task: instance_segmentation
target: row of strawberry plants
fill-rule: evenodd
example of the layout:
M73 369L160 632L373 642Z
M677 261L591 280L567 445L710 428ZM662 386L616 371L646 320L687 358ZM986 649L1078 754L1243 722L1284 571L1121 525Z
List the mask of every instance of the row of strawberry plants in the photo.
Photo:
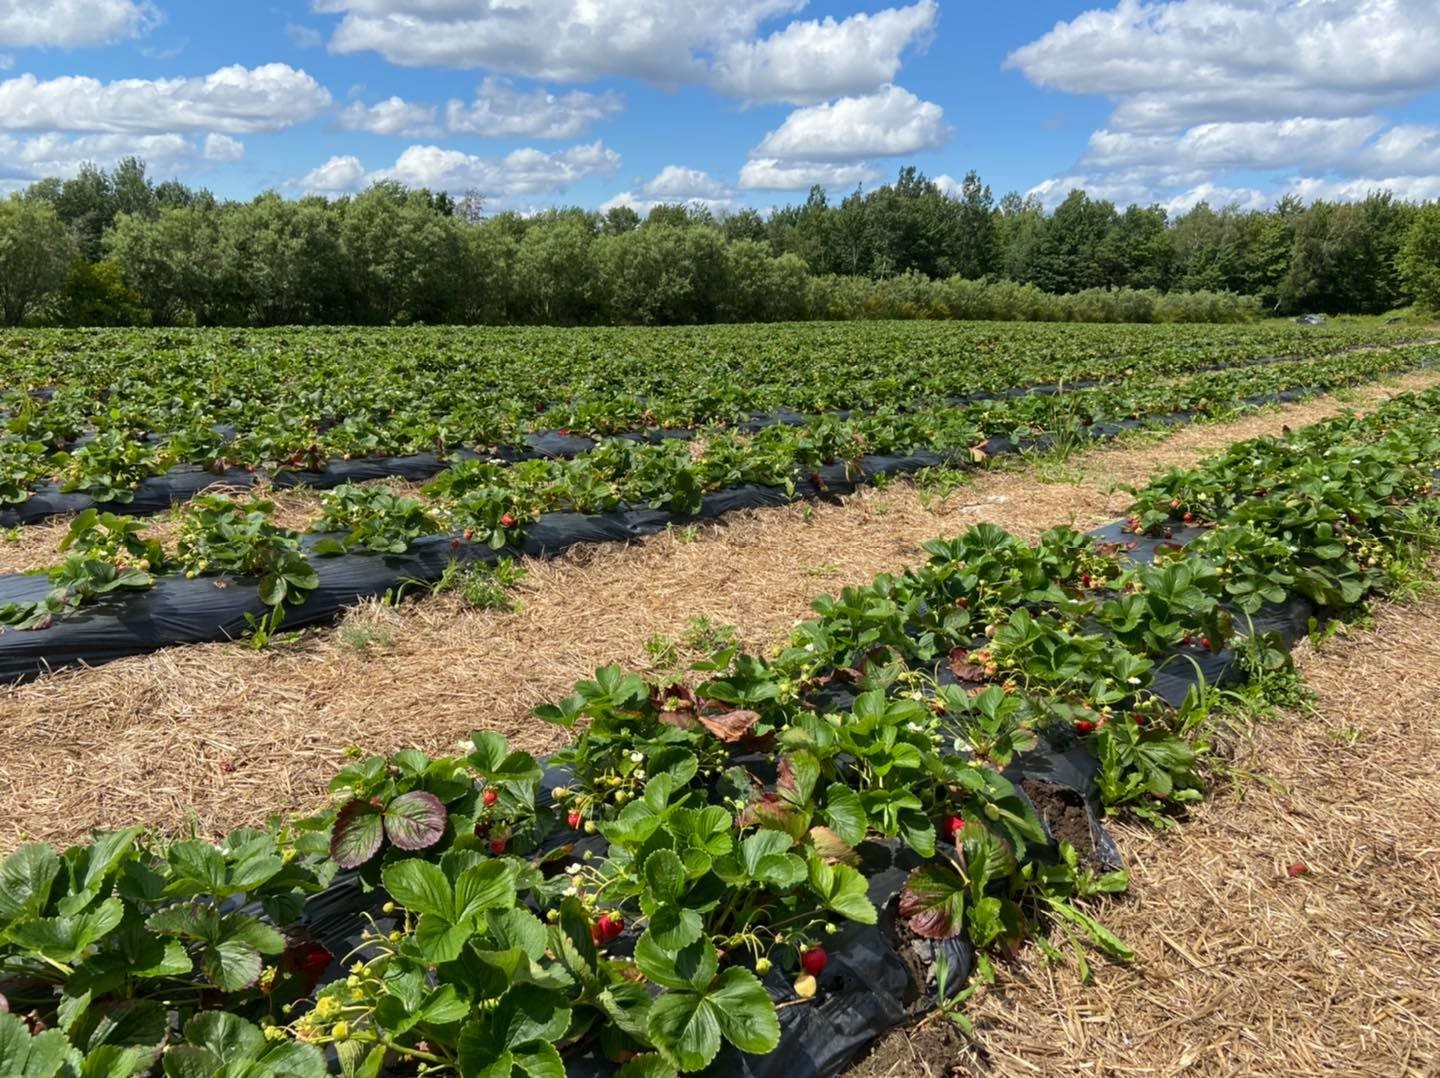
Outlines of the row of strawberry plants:
M1243 481L1228 483L1219 464L1169 475L1140 492L1132 526L1144 531L1200 520L1216 525L1188 547L1163 548L1155 565L1134 565L1122 547L1058 528L1030 546L989 525L928 546L929 564L815 602L816 615L768 658L722 647L681 677L652 682L609 666L536 715L579 734L551 763L567 770L567 784L542 797L540 764L491 733L475 734L468 755L434 760L414 752L356 761L330 783L335 803L317 816L234 833L218 846L194 839L169 844L133 828L63 852L27 845L0 865L0 976L12 1016L0 1020L0 1058L19 1073L141 1074L158 1064L167 1075L324 1074L328 1057L346 1074L561 1075L578 1052L621 1060L628 1077L705 1068L724 1047L770 1052L780 1040L776 1002L798 1005L834 989L825 968L855 927L880 920L856 859L887 839L919 857L890 909L908 935L1008 952L1053 924L1120 958L1128 951L1084 910L1087 897L1124 889L1124 874L1095 875L1072 847L1054 841L1006 772L1041 740L1082 741L1099 759L1099 790L1110 808L1156 821L1201 794L1194 749L1183 736L1204 718L1200 691L1173 709L1148 691L1156 667L1197 640L1218 651L1266 595L1248 576L1261 559L1330 613L1384 590L1394 567L1440 523L1432 482L1440 462L1440 391L1400 399L1363 420L1340 420L1231 451L1258 463ZM332 958L298 932L303 902L346 869L385 892L339 977L322 984Z
M1191 371L1283 353L1327 355L1358 344L1401 340L1396 334L1343 329L1314 336L1267 326L1228 331L1182 347L1183 336L1157 327L1089 327L1063 334L1027 327L995 332L968 327L776 327L713 327L702 333L569 331L569 336L494 331L423 335L377 332L353 337L318 331L285 334L153 333L0 336L0 384L7 386L5 433L0 439L0 501L16 504L51 476L64 490L124 503L140 481L177 465L312 469L331 460L518 445L525 431L557 429L592 434L739 422L758 412L865 410L1035 385ZM543 361L519 345L533 338L556 352Z
M613 438L573 461L536 460L507 465L497 461L461 461L436 478L428 489L437 502L429 506L386 490L344 486L326 495L308 555L321 557L352 552L403 553L418 538L453 530L456 546L479 542L496 549L522 541L527 527L549 511L597 513L625 505L643 505L683 515L696 513L706 494L746 484L780 488L793 495L798 481L817 483L821 468L843 462L858 471L864 456L940 451L983 460L992 437L1019 442L1061 437L1087 438L1095 425L1184 412L1204 417L1225 414L1251 399L1301 388L1317 391L1364 381L1419 363L1431 350L1424 346L1208 373L1167 384L1131 379L1122 385L1076 391L1063 398L1025 397L927 411L887 412L846 420L826 416L801 425L776 425L749 435L715 429L692 442L641 443ZM172 557L132 519L89 509L76 518L60 549L69 556L48 572L53 586L47 595L0 606L0 624L37 629L103 596L152 587L158 573L258 576L263 600L283 618L284 603L300 604L319 581L299 534L268 522L271 502L209 494L187 504L177 551Z

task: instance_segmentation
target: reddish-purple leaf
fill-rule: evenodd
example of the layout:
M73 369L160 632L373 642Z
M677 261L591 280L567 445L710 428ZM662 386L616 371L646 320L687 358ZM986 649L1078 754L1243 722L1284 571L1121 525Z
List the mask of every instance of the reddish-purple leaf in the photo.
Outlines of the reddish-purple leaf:
M384 835L381 810L367 801L357 799L349 802L339 810L332 832L330 847L331 858L343 869L354 869L365 863L379 851Z
M416 790L401 795L390 802L385 811L384 820L385 831L398 848L409 851L421 850L434 845L443 835L448 815L443 803L431 792Z
M965 882L957 873L944 865L930 864L921 867L912 872L899 896L899 915L906 919L910 930L923 938L938 940L948 939L959 935L963 929L966 892Z

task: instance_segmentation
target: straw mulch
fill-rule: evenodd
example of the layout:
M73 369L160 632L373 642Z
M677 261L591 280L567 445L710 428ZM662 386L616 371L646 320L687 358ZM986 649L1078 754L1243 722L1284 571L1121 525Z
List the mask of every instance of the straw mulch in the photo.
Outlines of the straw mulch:
M358 607L338 629L308 634L298 643L255 652L238 643L180 647L0 690L0 798L10 809L0 821L0 850L32 837L61 842L80 840L92 829L136 822L212 836L278 812L307 811L319 802L348 745L379 753L409 747L443 753L477 727L499 731L524 750L541 751L557 746L563 735L529 716L531 707L566 694L574 681L608 662L644 670L652 639L681 639L693 617L737 625L744 645L768 648L806 615L811 597L923 560L921 542L989 519L1029 538L1058 523L1089 528L1114 518L1128 502L1116 484L1141 482L1161 466L1191 462L1233 441L1316 420L1344 408L1331 398L1249 416L1235 424L1184 428L1159 443L1101 449L1068 462L1064 482L1041 483L1024 467L986 473L945 497L904 482L866 491L840 505L816 504L741 514L721 525L660 535L634 545L580 549L559 560L530 563L517 613L468 610L451 597L387 608L373 603ZM1357 405L1424 382L1422 375L1386 389L1371 386L1355 395Z
M1266 781L1225 782L1178 832L1166 835L1119 827L1117 836L1132 870L1132 895L1109 905L1102 917L1139 954L1135 967L1097 966L1095 985L1086 988L1072 969L1047 967L1033 950L1002 972L998 986L966 1007L978 1031L973 1045L936 1023L889 1037L853 1072L857 1077L958 1075L1440 1075L1440 727L1440 600L1384 611L1370 632L1355 631L1318 649L1301 648L1297 663L1318 696L1314 714L1293 714L1258 728L1235 762ZM1306 873L1291 878L1290 865L1305 865Z

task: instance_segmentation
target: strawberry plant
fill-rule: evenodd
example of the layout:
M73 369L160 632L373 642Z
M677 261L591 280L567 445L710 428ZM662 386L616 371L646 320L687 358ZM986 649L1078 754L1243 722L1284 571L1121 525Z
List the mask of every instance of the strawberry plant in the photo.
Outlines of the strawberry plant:
M538 838L532 804L541 769L528 754L510 752L498 734L476 733L473 751L468 758L433 760L411 749L388 758L369 757L344 769L331 780L330 789L340 808L305 822L308 830L329 832L329 856L342 868L351 869L383 863L382 849L411 853L425 850L478 848L482 840L503 833L519 853L533 848Z
M1089 746L1099 760L1098 788L1101 800L1109 814L1123 809L1157 826L1166 826L1170 823L1169 814L1189 803L1202 799L1204 787L1195 770L1201 750L1161 728L1121 718L1104 723L1089 737Z
M976 759L1002 770L1010 764L1016 754L1035 748L1038 743L1034 730L1043 713L1034 708L1027 696L1010 691L999 685L990 685L974 695L959 686L941 685L936 687L934 709L941 717L941 725L947 732L954 731L956 747L967 751Z
M1153 564L1138 566L1116 583L1122 593L1102 604L1096 614L1101 622L1116 639L1143 655L1160 656L1187 639L1205 639L1222 644L1231 634L1231 617L1218 601L1223 582L1218 570L1200 558L1171 558Z
M141 526L131 519L97 511L92 508L77 515L60 544L61 551L71 552L65 561L49 570L48 577L54 588L39 601L7 603L0 607L0 624L23 629L38 629L100 597L127 590L149 588L155 580L154 573L164 566L165 556L158 542L143 538Z
M226 495L202 495L191 502L184 514L177 543L177 560L186 577L225 572L258 577L261 601L278 609L285 603L299 604L320 582L301 549L299 534L269 522L274 503L259 499L237 501Z
M29 499L34 484L47 473L49 464L45 443L40 440L0 439L0 505L17 505Z
M444 524L434 513L417 500L396 495L392 490L382 487L361 487L345 484L325 494L322 499L322 515L311 527L311 532L342 533L338 538L321 538L312 548L317 555L339 555L355 550L382 553L403 554L417 538L442 532Z
M99 503L124 503L133 501L135 489L141 480L165 472L171 463L167 453L157 446L136 438L129 430L115 429L97 432L90 441L68 453L61 453L54 459L60 468L57 480L63 491L87 493Z

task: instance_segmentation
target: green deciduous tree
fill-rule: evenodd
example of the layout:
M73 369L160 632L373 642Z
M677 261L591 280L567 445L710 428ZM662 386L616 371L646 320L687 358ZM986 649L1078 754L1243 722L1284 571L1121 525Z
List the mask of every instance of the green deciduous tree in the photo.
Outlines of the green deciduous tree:
M1397 260L1399 274L1405 290L1417 305L1430 312L1440 312L1440 203L1430 203L1417 210L1402 243Z
M11 327L39 312L56 298L64 283L68 267L74 253L74 245L53 206L45 202L28 200L16 194L0 202L0 320Z
M444 321L451 316L459 294L463 244L462 230L465 226L447 211L454 206L438 205L429 191L410 191L396 181L382 181L340 206L339 242L355 299L355 316L358 321L382 324Z
M220 243L220 210L212 204L198 204L191 207L167 208L153 217L121 213L106 236L105 248L129 286L136 290L155 324L223 324L234 319L234 283Z
M270 191L249 203L229 208L221 220L220 237L225 276L234 282L234 302L244 320L264 324L302 324L346 318L350 299L347 278L335 270L344 264L338 219L324 199L312 197L289 201Z
M69 326L126 326L143 325L150 319L139 292L126 284L119 266L110 260L92 263L78 257L72 262L58 307L60 321Z

